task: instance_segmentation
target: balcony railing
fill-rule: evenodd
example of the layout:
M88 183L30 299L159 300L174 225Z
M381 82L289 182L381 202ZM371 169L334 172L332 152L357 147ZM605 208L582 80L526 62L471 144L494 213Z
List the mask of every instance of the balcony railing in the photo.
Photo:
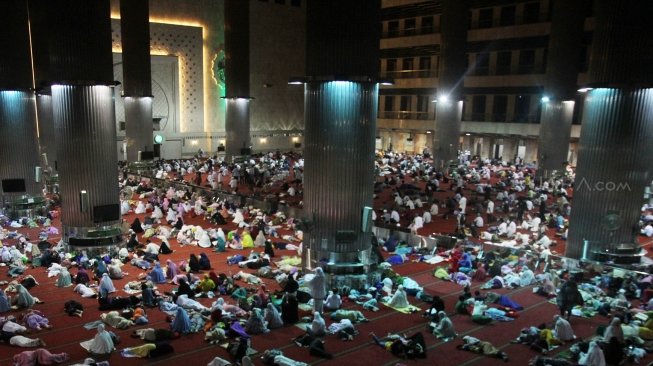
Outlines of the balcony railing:
M509 116L505 113L471 113L468 118L464 118L465 121L482 122L498 122L521 123L538 123L539 119L537 114L517 114Z
M396 79L411 78L426 78L437 77L438 73L436 69L426 69L424 70L413 70L391 71L387 71L382 73L381 77L386 78Z
M383 119L398 119L419 120L425 120L434 119L433 113L426 112L404 111L380 111L378 114L378 118Z
M439 33L439 27L433 26L417 28L395 29L382 32L382 38L392 38L410 36L430 34Z

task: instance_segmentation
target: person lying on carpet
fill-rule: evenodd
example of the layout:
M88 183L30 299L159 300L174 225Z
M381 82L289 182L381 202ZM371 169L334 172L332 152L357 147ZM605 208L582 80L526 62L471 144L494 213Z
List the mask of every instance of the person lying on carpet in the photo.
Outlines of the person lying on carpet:
M397 334L390 334L386 337L381 339L376 336L372 331L369 335L370 335L375 343L384 349L389 351L394 355L398 357L407 359L422 358L426 358L426 346L422 333L418 332L409 337L406 338Z
M57 364L67 362L70 358L68 354L64 352L62 353L54 354L43 348L41 348L31 351L24 351L20 353L13 356L13 361L15 366L24 366L47 365Z
M496 357L502 359L506 362L508 362L509 358L505 352L501 351L497 348L487 341L482 341L476 338L469 336L463 336L463 344L457 345L457 349L469 351L477 354L481 354L492 357Z

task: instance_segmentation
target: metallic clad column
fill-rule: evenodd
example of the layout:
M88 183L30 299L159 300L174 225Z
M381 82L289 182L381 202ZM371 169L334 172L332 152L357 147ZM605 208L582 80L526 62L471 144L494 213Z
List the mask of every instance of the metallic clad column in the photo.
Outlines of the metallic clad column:
M14 201L21 198L15 195L26 194L32 196L41 196L40 184L35 181L35 170L39 163L36 111L31 70L31 61L27 4L26 0L17 0L6 3L0 15L0 24L3 24L3 30L0 34L0 47L3 51L0 56L0 179L23 179L25 183L25 192L2 192L6 201Z
M64 227L94 227L92 207L118 203L119 192L117 181L117 163L114 151L116 130L113 116L113 89L107 86L66 86L56 85L52 87L53 101L53 116L56 123L55 133L57 140L68 143L60 143L59 152L60 189L63 203L61 217ZM89 207L84 213L80 209L80 191L88 191Z
M364 208L372 206L374 171L374 156L378 95L378 67L380 8L380 1L314 0L307 3L307 80L305 84L304 215L310 223L305 231L302 263L305 268L323 267L332 287L347 284L360 289L376 276L372 270L375 264L370 255L370 231L364 218L372 214Z
M52 72L52 104L55 133L58 144L58 168L62 203L61 216L64 242L76 249L95 247L100 253L123 243L119 209L119 192L117 182L116 133L113 86L109 1L56 0L48 2L48 14L52 29L50 33L50 68Z
M457 162L458 153L461 130L461 123L463 102L455 100L441 100L436 103L436 121L433 136L433 157L435 166L439 168L444 168L448 167L448 163L453 160Z
M574 190L566 255L575 258L586 256L593 259L606 260L606 256L595 253L616 252L617 247L623 244L636 246L634 228L639 217L645 188L651 181L651 169L649 159L653 150L650 142L653 136L653 75L650 71L653 64L653 40L644 29L651 29L649 16L653 11L653 2L642 0L620 2L597 0L595 4L596 16L596 28L594 32L587 87L592 87L585 101Z
M121 0L120 5L123 61L122 65L124 74L124 99L127 151L127 160L133 162L138 160L138 151L153 151L152 91L151 86L150 38L149 19L149 5L148 0Z
M583 28L585 19L584 2L580 0L553 0L552 12L551 33L549 39L549 47L546 60L547 70L544 93L551 101L542 104L538 150L539 157L537 175L545 177L554 170L560 171L563 167L562 163L566 161L568 155L575 96L577 91L577 76L579 72L579 63L569 60L578 60L582 49Z
M35 169L39 166L38 141L36 130L36 116L34 94L30 91L15 91L0 90L0 139L0 179L24 179L25 183L26 194L32 196L42 196L41 183L36 183ZM7 197L7 192L2 193Z
M603 88L592 90L586 99L575 182L566 255L575 258L580 258L583 253L583 240L591 241L587 256L593 259L592 251L604 251L622 243L632 243L635 238L633 228L639 218L645 187L651 182L650 163L647 159L653 152L650 142L653 137L653 89L627 90Z
M569 148L569 141L571 134L571 125L575 103L574 101L556 101L542 102L542 111L540 127L538 150L538 176L545 177L550 176L553 170L561 171L564 170L563 162L567 161Z
M246 153L242 150L251 148L249 107L250 93L249 71L250 67L249 38L249 1L231 0L225 0L225 63L226 93L225 98L227 102L225 126L226 134L226 142L225 151L227 160Z
M433 136L433 155L434 165L439 168L447 168L450 161L457 161L459 138L461 131L462 107L462 92L466 70L467 22L462 20L467 19L469 10L469 0L442 0L441 31L441 45L438 88L437 92L438 96L436 108L436 118Z
M305 239L309 255L305 264L309 268L314 268L322 261L328 261L327 270L340 264L357 262L358 275L364 272L369 261L370 232L361 232L361 218L363 206L372 207L372 192L370 188L373 181L374 155L378 88L376 84L344 81L310 82L306 84L305 97L305 134L304 211L313 221L314 228ZM339 231L351 231L357 236L350 241L338 241L335 234Z

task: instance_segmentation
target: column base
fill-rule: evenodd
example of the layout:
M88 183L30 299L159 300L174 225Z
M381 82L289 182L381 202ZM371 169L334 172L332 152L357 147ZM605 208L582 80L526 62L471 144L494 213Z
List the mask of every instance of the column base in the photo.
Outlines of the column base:
M102 256L106 254L116 252L125 246L126 242L122 225L121 223L111 225L94 227L62 227L63 234L62 238L67 251L72 252L86 251L89 257L96 256Z
M3 200L4 204L2 209L2 213L9 218L13 220L26 217L30 219L34 219L38 216L47 216L46 207L46 202L44 196L35 196L26 194L24 195L16 196L4 195Z
M339 288L345 286L352 288L359 289L368 287L370 283L374 283L381 280L381 273L377 269L376 262L371 260L371 250L370 249L358 252L346 252L342 253L319 251L316 254L322 259L317 261L323 269L326 276L328 286L332 288ZM316 261L307 260L316 263Z

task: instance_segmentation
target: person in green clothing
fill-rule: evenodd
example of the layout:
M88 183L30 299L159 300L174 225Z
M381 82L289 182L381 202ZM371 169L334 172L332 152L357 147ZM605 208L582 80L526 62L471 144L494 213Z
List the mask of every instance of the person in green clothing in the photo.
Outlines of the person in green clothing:
M470 315L467 306L466 300L464 295L460 295L456 304L455 305L455 313L458 314L466 315Z

